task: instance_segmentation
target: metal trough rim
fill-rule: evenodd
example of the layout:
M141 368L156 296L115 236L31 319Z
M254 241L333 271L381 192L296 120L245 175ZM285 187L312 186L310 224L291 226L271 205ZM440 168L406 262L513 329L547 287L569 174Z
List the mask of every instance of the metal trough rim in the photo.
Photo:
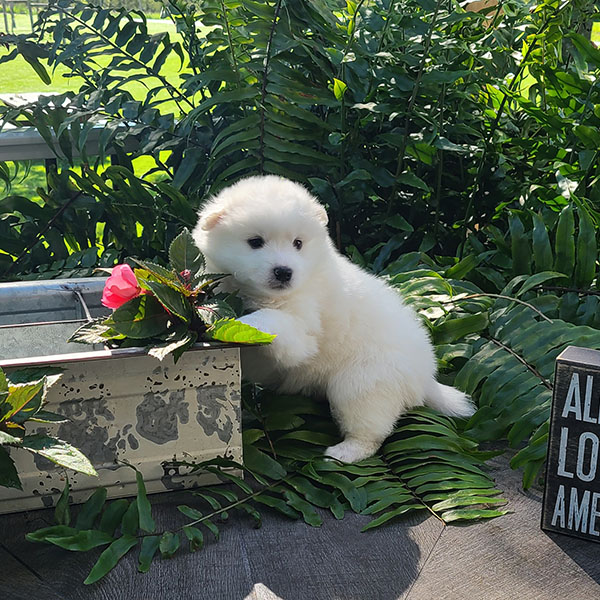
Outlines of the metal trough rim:
M94 351L21 358L17 359L6 359L0 360L0 368L24 368L28 367L62 363L72 363L99 360L136 357L149 354L144 347L132 347L130 348L123 348L99 350ZM247 344L243 344L215 342L197 342L186 351L213 350L227 348L237 348L249 346Z

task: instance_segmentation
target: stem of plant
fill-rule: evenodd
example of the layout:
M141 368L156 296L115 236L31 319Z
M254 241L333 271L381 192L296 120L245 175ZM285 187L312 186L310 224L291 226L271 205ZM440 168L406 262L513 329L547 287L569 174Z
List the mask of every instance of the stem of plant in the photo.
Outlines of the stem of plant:
M545 20L535 34L533 39L520 63L516 73L503 97L491 127L481 155L472 191L469 197L461 229L461 243L459 249L459 258L463 257L464 250L467 236L468 226L471 216L472 209L475 198L479 192L483 173L485 167L488 151L493 141L493 137L498 126L508 99L520 81L530 56L539 43L539 38L549 25L553 18L557 16L568 6L568 2L563 2L563 4L553 11L552 15Z
M411 118L411 114L419 92L421 80L423 75L427 58L429 54L434 28L441 8L442 0L437 0L434 14L427 35L423 52L413 90L406 111L404 133L398 152L398 160L394 177L394 182L388 200L388 216L391 216L393 213L398 185L398 179L403 170L405 153L409 135L409 127Z
M268 73L273 39L277 23L278 23L282 0L278 0L275 11L267 45L266 52L261 90L261 99L259 108L261 112L260 115L260 136L259 140L260 166L260 173L264 175L265 149L265 101L267 93Z

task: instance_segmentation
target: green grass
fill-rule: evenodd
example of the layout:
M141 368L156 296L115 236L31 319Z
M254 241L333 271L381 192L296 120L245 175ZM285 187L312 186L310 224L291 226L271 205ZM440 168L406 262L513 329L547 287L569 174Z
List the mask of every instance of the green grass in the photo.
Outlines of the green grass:
M592 23L591 41L597 45L595 46L600 46L600 21Z
M0 93L4 94L25 93L44 93L48 94L61 93L72 90L76 91L81 83L81 79L64 77L68 72L67 67L59 66L50 74L52 79L51 85L47 85L42 82L29 64L22 57L18 57L7 63L0 64ZM167 79L175 83L177 82L180 63L179 57L173 55L168 58L161 72ZM164 21L162 22L148 22L148 30L150 34L167 31L174 37L177 36L175 26L170 22ZM29 16L24 14L16 14L15 18L16 24L15 33L26 33L31 31ZM136 98L143 98L145 87L140 84L131 84L128 88ZM164 112L172 111L176 108L173 102L163 107ZM6 55L9 51L0 46L0 56ZM4 30L4 21L0 16L0 31Z
M15 178L12 182L9 190L3 189L3 184L0 183L0 199L4 194L8 195L23 196L35 200L41 200L35 191L41 187L46 188L46 175L44 161L39 160L21 164ZM150 156L142 156L132 160L135 173L139 176L145 173L156 166L154 159ZM60 170L71 168L76 172L80 173L81 170L79 161L75 161L75 165L70 167L67 161L59 161L58 166ZM164 174L159 172L155 172L144 178L149 181L155 181L164 179ZM107 162L98 168L98 172L101 174L105 167L110 166L110 162ZM168 152L161 153L161 160L166 160Z
M78 89L82 80L78 78L69 78L64 76L69 72L66 67L58 66L51 74L52 81L50 85L44 84L24 58L18 57L11 61L0 65L0 94L36 93L55 94ZM26 169L23 165L12 183L8 194L37 198L35 190L46 185L46 175L43 161L32 161ZM180 59L174 54L168 58L160 73L177 86ZM167 30L173 37L177 36L175 26L170 22L148 22L148 31L152 34ZM31 30L28 14L15 14L15 34L26 33ZM156 165L151 157L141 157L134 160L136 174L142 174ZM147 89L141 84L132 83L127 88L137 99L143 99ZM170 100L160 106L162 112L177 112L177 105ZM8 54L8 50L0 46L0 56ZM4 20L0 17L0 32L4 27ZM70 168L65 163L58 166L62 168ZM0 196L7 192L0 187ZM166 91L163 97L168 100L169 96Z

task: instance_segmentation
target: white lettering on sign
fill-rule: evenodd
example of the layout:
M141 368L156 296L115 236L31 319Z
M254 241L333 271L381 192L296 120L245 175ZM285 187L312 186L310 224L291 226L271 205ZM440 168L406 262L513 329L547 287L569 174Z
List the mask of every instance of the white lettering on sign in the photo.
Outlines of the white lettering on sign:
M559 448L557 475L569 478L573 478L573 473L566 471L566 453L568 438L569 431L567 427L561 427L561 434Z
M565 492L564 485L560 485L558 491L552 518L551 522L552 526L557 526L557 522L559 527L564 528L565 526Z
M594 480L596 475L598 456L598 452L600 441L594 433L590 432L583 432L579 439L576 474L579 479L588 482ZM589 471L584 474L584 459L586 447L586 443L589 439L592 443L589 461Z
M598 418L591 417L590 413L591 407L591 400L593 385L593 376L588 375L586 379L586 387L584 403L583 418L584 421L589 423L598 424Z
M592 496L590 518L590 523L588 533L595 536L600 536L600 532L595 528L596 520L600 515L600 511L598 509L598 502L600 499L600 494L595 492L594 492Z
M579 438L578 443L576 466L576 474L578 479L585 482L593 481L596 478L600 445L600 440L596 434L588 431L581 434ZM571 479L575 476L571 471L567 470L567 450L569 443L569 428L565 427L561 427L557 469L557 475ZM587 462L585 459L588 446L589 446L589 456Z
M578 489L573 487L566 493L564 485L559 485L551 523L555 527L572 530L577 532L600 537L600 531L596 528L597 522L600 516L600 510L598 505L600 501L600 493L592 493L588 490L584 491L580 499Z
M581 421L582 419L581 401L579 385L579 378L578 373L573 373L566 398L562 413L562 418L567 418L571 412L574 413L576 420Z
M584 491L582 499L579 504L577 488L571 488L569 509L568 514L568 528L577 531L585 532L587 530L590 505L590 498L591 494L589 490Z
M591 414L591 404L593 388L593 376L589 374L586 378L586 383L583 409L582 411L579 374L575 372L572 376L562 413L562 418L568 418L570 414L574 415L575 420L596 424L600 422L600 415L594 418Z

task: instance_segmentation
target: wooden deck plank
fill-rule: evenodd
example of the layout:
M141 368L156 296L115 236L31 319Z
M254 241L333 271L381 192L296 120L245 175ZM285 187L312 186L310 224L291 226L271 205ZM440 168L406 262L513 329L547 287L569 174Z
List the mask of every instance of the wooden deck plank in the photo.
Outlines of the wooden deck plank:
M35 599L61 600L61 597L45 584L38 576L18 560L14 558L10 552L0 545L0 566L2 564L0 578L0 587L2 598L13 600L29 600Z
M324 512L324 524L317 529L265 511L262 529L254 529L247 516L234 514L221 528L221 540L214 543L206 533L207 544L203 550L192 554L183 548L172 560L155 560L148 574L138 574L136 551L131 552L105 579L92 586L84 586L83 582L100 552L73 553L45 544L31 544L24 539L24 533L51 523L52 511L34 511L0 517L0 535L13 553L39 574L48 589L47 595L38 594L37 598L76 600L120 600L124 598L147 598L151 600L191 599L306 600L357 599L395 600L403 598L439 537L442 526L438 521L416 514L382 529L361 534L360 529L370 518L349 513L339 522ZM175 506L188 500L185 494L163 494L153 497L154 512L159 528L175 528L186 522Z
M292 522L271 515L260 530L242 529L242 535L252 581L264 586L278 597L288 600L332 600L338 598L344 600L401 600L415 579L439 536L442 526L436 519L429 519L423 514L415 514L381 529L360 533L360 529L371 519L349 512L340 522L328 516L320 528L308 527L300 522Z
M550 600L562 598L571 598L579 600L597 600L600 596L600 544L555 534L548 535L540 529L542 491L524 492L521 486L521 473L512 471L508 465L508 457L500 457L494 461L496 481L510 502L508 507L513 513L488 522L467 526L450 526L445 529L431 556L409 594L407 600L463 600Z
M100 552L71 553L49 545L28 543L23 534L51 523L53 511L37 511L0 517L0 538L6 549L0 558L14 577L1 583L3 591L10 590L8 598L18 600L120 600L124 598L156 600L202 599L217 600L459 600L547 600L564 597L595 600L600 596L600 544L557 535L548 536L539 529L541 492L524 493L520 486L520 474L511 471L504 457L494 462L499 486L506 491L513 514L469 527L453 526L445 527L437 520L418 513L370 532L359 533L369 517L349 513L339 522L324 512L324 524L316 529L265 511L262 529L253 529L247 515L232 514L229 523L221 525L221 540L215 543L207 532L205 549L192 554L185 547L171 560L156 559L147 575L137 573L137 552L130 553L108 576L96 585L86 586L82 583ZM186 522L175 505L194 502L185 493L153 495L154 512L159 528L175 529Z

